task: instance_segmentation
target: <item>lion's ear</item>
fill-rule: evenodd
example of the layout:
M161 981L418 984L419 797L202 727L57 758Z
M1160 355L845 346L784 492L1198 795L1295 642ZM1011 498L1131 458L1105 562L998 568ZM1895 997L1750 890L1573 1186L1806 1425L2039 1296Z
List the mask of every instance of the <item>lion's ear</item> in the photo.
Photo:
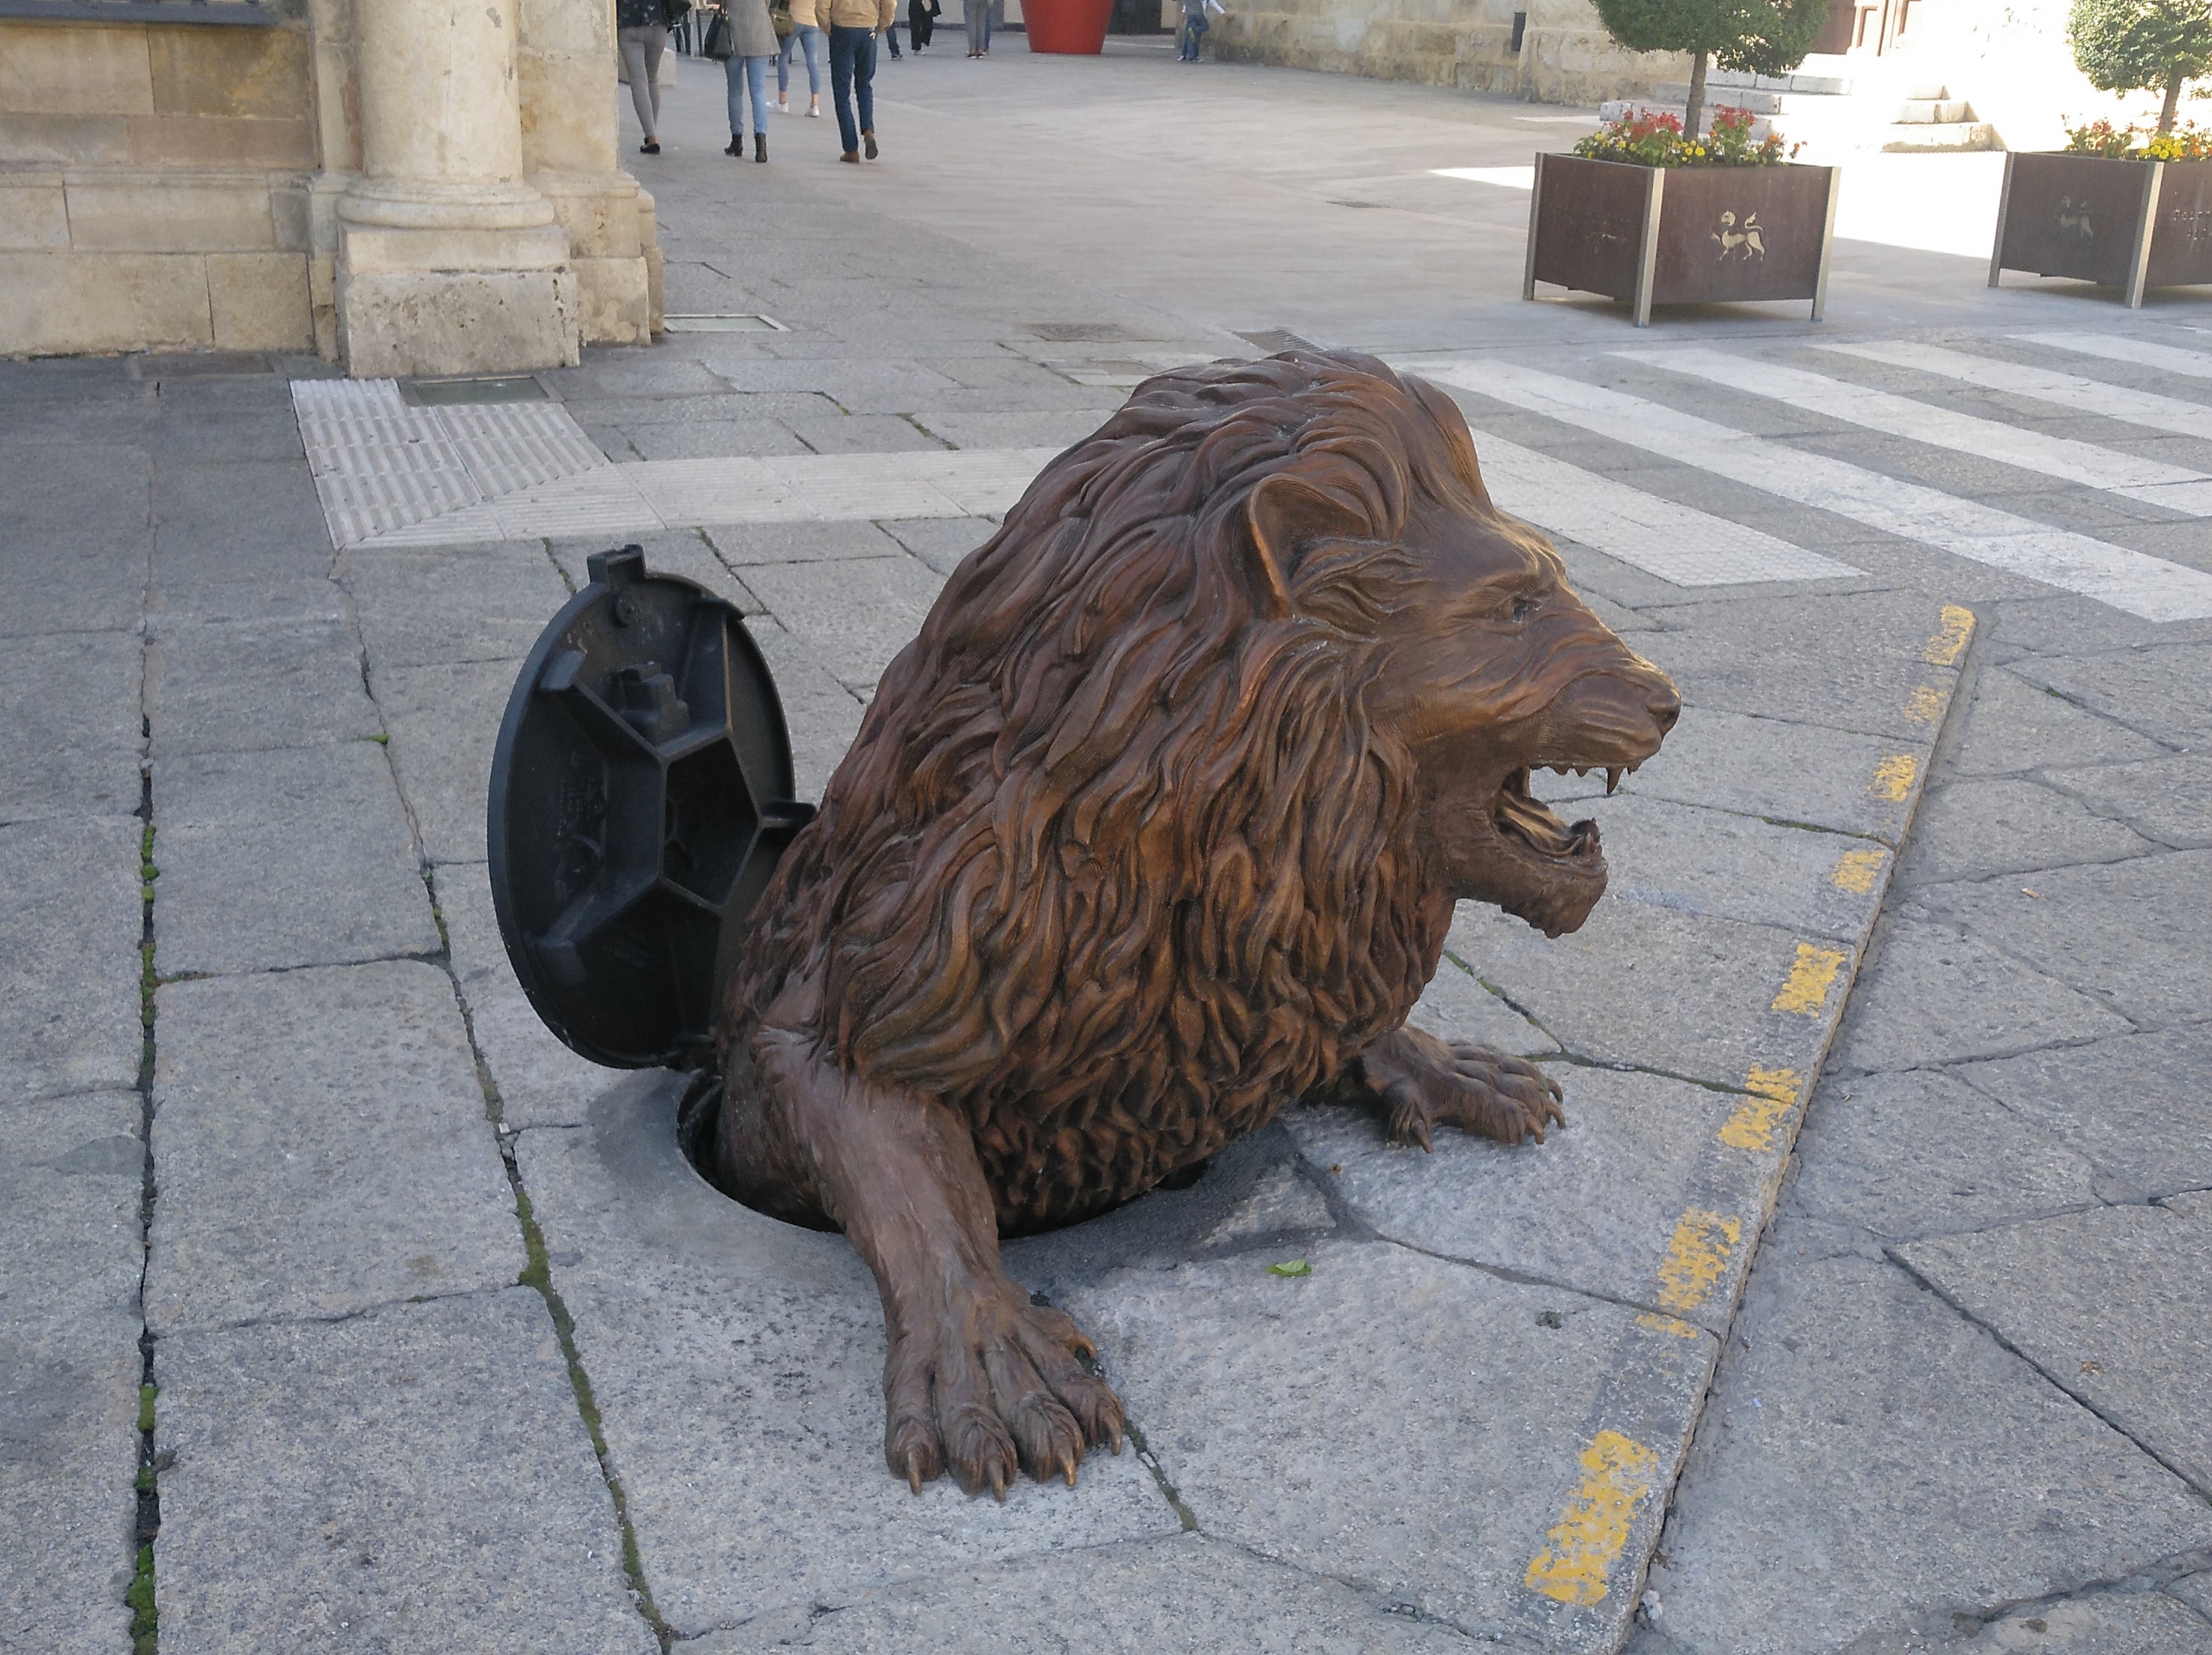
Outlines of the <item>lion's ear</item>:
M1254 490L1248 503L1248 519L1254 555L1254 574L1263 607L1276 616L1287 616L1293 611L1289 587L1302 548L1316 540L1368 538L1373 532L1364 515L1339 500L1285 472L1264 479Z

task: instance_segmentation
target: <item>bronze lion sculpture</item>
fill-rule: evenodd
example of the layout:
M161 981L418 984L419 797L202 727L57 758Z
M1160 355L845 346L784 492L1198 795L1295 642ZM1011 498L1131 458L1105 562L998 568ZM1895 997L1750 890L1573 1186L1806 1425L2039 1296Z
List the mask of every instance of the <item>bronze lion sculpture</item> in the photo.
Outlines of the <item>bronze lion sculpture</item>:
M1438 964L1456 901L1485 900L1556 937L1582 924L1607 878L1595 824L1564 824L1529 791L1531 767L1632 768L1656 752L1680 710L1675 690L1571 593L1548 542L1490 503L1464 417L1438 390L1365 357L1298 353L1164 373L1041 474L996 534L956 570L915 640L893 661L812 824L793 842L753 915L716 1030L723 1089L702 1160L727 1194L782 1219L842 1230L876 1275L887 1327L886 1457L915 1489L949 1469L968 1493L1075 1472L1088 1447L1122 1444L1122 1411L1074 1321L1032 1297L1001 1270L998 1238L1080 1219L1132 1199L1314 1092L1374 1108L1394 1138L1426 1143L1440 1122L1515 1143L1561 1118L1559 1088L1536 1066L1481 1046L1448 1044L1404 1022Z

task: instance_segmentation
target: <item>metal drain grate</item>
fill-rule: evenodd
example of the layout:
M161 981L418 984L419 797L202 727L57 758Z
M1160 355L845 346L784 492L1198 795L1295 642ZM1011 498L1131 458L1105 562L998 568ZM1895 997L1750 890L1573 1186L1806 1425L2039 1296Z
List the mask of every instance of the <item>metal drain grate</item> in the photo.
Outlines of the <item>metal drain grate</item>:
M1323 348L1313 341L1290 331L1281 329L1239 331L1235 335L1260 350L1271 354L1287 351L1302 350L1311 351Z
M400 397L410 406L432 407L542 401L550 399L544 387L531 376L415 380L400 382Z
M1032 322L1020 325L1033 336L1042 340L1058 342L1122 342L1144 340L1147 337L1119 325L1108 322Z
M663 316L664 330L672 333L697 332L730 332L790 331L788 327L765 315L751 314L669 314Z

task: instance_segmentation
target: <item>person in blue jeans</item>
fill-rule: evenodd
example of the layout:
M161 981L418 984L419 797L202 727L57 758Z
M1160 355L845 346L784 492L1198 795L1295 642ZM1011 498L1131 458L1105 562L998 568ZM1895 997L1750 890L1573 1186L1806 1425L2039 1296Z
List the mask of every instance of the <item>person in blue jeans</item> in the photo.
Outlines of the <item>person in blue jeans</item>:
M747 129L747 104L750 100L755 162L766 162L767 101L765 87L766 66L777 54L778 43L766 0L727 0L732 54L724 63L731 142L725 154L741 156Z
M1183 20L1178 59L1183 61L1194 62L1200 60L1203 39L1211 26L1206 12L1225 13L1226 9L1220 0L1181 0Z
M876 35L891 27L895 18L895 0L811 0L813 16L829 22L832 92L842 144L842 161L858 164L864 145L867 160L877 159L879 150L874 127L873 77L875 67ZM795 9L809 0L794 0Z
M813 23L810 0L793 0L789 11L793 23L790 32L783 36L778 54L778 112L789 113L788 91L793 48L802 49L810 84L808 116L819 118L823 49L826 29Z

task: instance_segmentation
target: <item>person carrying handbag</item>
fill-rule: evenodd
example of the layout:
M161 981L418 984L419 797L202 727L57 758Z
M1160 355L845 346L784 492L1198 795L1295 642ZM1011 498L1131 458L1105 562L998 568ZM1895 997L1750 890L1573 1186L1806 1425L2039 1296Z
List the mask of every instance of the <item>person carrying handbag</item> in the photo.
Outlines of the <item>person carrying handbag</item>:
M772 8L772 16L780 43L778 59L778 112L789 113L788 91L791 55L795 48L802 49L809 79L810 93L808 116L819 118L823 47L826 28L815 25L811 0L786 0Z
M918 55L927 47L933 35L934 22L942 10L938 0L908 0L908 25L910 39L913 51Z
M750 101L755 162L766 162L766 67L778 53L778 37L766 0L727 0L727 9L716 11L708 30L704 55L721 60L725 70L731 141L724 154L741 157L747 129L747 105Z

